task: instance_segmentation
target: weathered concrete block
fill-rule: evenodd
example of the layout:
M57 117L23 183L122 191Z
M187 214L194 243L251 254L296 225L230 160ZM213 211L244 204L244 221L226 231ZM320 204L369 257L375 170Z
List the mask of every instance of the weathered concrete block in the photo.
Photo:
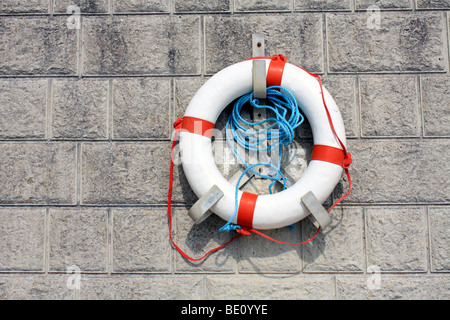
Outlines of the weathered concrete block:
M361 127L362 135L367 137L382 136L420 136L420 127L418 84L416 77L412 76L390 76L388 77L361 77L359 82L361 109Z
M8 0L3 0L0 4L0 14L14 14L18 13L22 14L23 13L31 14L38 13L49 13L50 1L48 0L30 0L26 1Z
M54 13L68 13L67 10L69 6L76 6L80 8L81 14L86 13L108 13L108 0L54 0Z
M87 75L123 75L132 74L139 75L200 74L200 18L195 16L152 16L108 17L84 17L83 22L83 72Z
M175 12L195 12L216 11L221 12L221 11L225 12L230 10L230 0L210 0L206 1L186 0L175 0Z
M0 75L75 75L77 72L77 48L78 44L77 30L68 28L66 22L66 18L14 18L0 18L0 32L3 36L0 39Z
M311 72L323 72L323 45L322 16L317 14L293 15L267 15L233 16L229 17L219 16L205 17L205 73L213 74L230 65L247 59L252 56L252 44L251 39L253 33L264 33L266 44L266 55L282 54L287 57L288 62L301 66ZM294 24L296 28L291 28Z
M352 180L352 191L350 195L344 202L370 203L401 203L446 202L450 201L450 186L447 182L450 168L447 160L450 156L450 151L447 140L409 140L403 139L391 140L350 140L348 149L354 159L350 169ZM347 192L348 186L346 182L337 189L336 196L340 196Z
M334 298L334 281L332 277L327 275L299 275L286 277L278 276L269 277L262 275L231 275L229 276L221 276L207 277L207 282L206 287L208 299L217 300L225 299L238 300L252 299L259 300L315 300L322 299L326 300Z
M65 272L67 268L74 265L80 268L80 272L107 272L107 211L104 209L84 208L82 209L50 209L49 214L50 218L49 223L49 271L59 271Z
M365 10L373 8L375 9L377 7L380 9L412 9L412 1L408 0L356 0L356 9L359 10ZM372 10L369 14L373 14Z
M5 204L76 204L76 146L72 143L48 143L44 144L22 143L5 143L0 145L0 203Z
M255 11L284 11L291 10L291 0L283 0L277 1L273 0L267 1L255 0L257 1L251 0L235 0L235 11L250 11L254 10Z
M450 270L450 258L449 254L450 250L449 246L450 242L450 209L447 205L443 207L430 207L429 210L431 249L431 271L446 271Z
M84 80L74 81L56 80L52 82L52 121L51 125L52 131L51 138L62 139L107 139L108 89L108 81L100 80Z
M127 12L125 13L132 12L170 12L170 1L162 0L112 0L113 11L116 12Z
M450 1L448 0L416 0L416 5L418 9L446 9L450 8Z
M331 11L341 10L350 11L352 6L351 4L351 0L299 0L294 1L295 5L295 10L301 11L305 11L316 10L322 11L333 10Z
M217 231L224 225L225 221L214 215L211 216L206 220L198 225L194 225L192 219L188 216L187 212L189 208L183 207L175 207L173 210L173 218L174 223L172 229L175 243L187 254L194 258L199 258L205 254L210 250L219 246L224 243L228 242L235 234ZM185 259L174 249L175 260L175 272L226 272L230 273L234 272L236 261L235 257L236 249L241 239L239 239L212 255L204 261L196 262L192 262Z
M17 274L13 275L0 275L0 296L6 300L70 300L75 298L74 290L70 290L67 286L69 275L20 275Z
M302 259L305 265L303 270L306 272L363 272L364 266L364 252L363 233L364 225L362 208L356 207L336 207L330 212L332 219L332 224L328 229L319 232L315 239L307 245L302 246ZM306 219L302 224L303 229L302 233L303 235L302 242L310 239L316 232L316 227Z
M13 208L0 208L0 271L43 271L44 263L44 233L45 209Z
M197 300L204 299L203 287L204 285L203 276L184 275L171 276L173 275L153 275L151 276L94 277L90 276L82 277L81 282L81 290L80 295L81 299L90 300Z
M446 76L431 77L428 76L421 78L422 102L424 129L424 136L450 136L450 119L449 104L448 102L450 98L450 77Z
M368 265L375 265L379 267L382 272L397 271L427 271L427 220L424 208L406 207L399 208L387 207L371 208L366 208L367 233L366 231L367 251L367 261Z
M168 143L139 144L105 143L84 143L82 147L82 203L87 204L145 204L164 203L167 199L168 176L170 159L170 149Z
M439 13L422 13L412 14L404 12L382 12L379 25L364 13L352 15L334 14L327 15L328 63L330 72L436 72L446 71L445 26L443 15Z
M169 236L167 222L167 208L145 208L113 209L113 261L112 272L171 272L171 246L169 240Z
M450 279L448 275L437 276L431 275L377 275L371 273L367 275L338 275L336 281L337 299L346 300L365 300L369 299L376 300L447 300L450 298ZM379 288L374 277L380 276Z
M170 105L170 80L162 79L123 79L123 80L113 80L113 139L144 139L161 138L165 139L169 138L169 129L171 125L169 113Z
M0 80L0 115L0 139L6 139L37 138L45 138L46 132L45 126L46 120L47 90L47 80Z

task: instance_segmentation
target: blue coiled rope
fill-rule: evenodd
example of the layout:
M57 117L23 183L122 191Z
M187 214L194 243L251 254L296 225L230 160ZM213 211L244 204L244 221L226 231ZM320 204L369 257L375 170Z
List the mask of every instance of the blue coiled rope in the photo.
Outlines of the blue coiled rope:
M304 121L304 117L300 112L296 99L287 89L279 86L272 86L267 88L267 93L266 104L261 104L259 99L254 98L253 92L242 96L235 103L232 112L229 117L226 124L226 133L227 141L236 155L245 166L246 168L240 176L236 184L235 193L235 209L233 214L229 221L218 230L223 231L229 231L239 229L242 227L232 223L238 212L238 194L240 182L245 174L249 171L265 179L272 180L269 189L271 195L273 186L280 178L283 182L283 190L285 189L287 180L281 171L281 160L282 146L291 144L295 136L295 129L301 125ZM278 160L276 165L268 162L260 162L252 165L248 164L235 147L233 140L245 150L260 152L278 152ZM249 103L253 108L260 109L265 109L269 110L268 114L272 112L272 117L256 122L251 122L242 118L242 108ZM277 173L273 176L264 175L254 168L260 166L264 166L275 169ZM263 129L254 130L252 127L266 125Z

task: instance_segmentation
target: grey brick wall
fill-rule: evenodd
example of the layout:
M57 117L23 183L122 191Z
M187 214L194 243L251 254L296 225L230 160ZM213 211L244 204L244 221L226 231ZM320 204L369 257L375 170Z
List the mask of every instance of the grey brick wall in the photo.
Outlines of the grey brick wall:
M23 1L1 0L0 13L0 299L408 299L450 299L450 109L449 38L450 1L444 0L287 0L279 1L215 0L43 0ZM251 56L251 33L265 33L267 55L282 53L292 62L320 75L343 113L353 162L351 169L353 190L349 198L332 211L333 224L329 231L321 232L313 242L299 247L282 246L256 236L243 237L201 263L188 263L169 244L166 205L169 172L171 123L182 114L195 91L215 72ZM198 256L232 237L217 230L224 222L215 216L195 227L185 213L196 200L179 166L175 169L173 238L190 254ZM307 219L288 229L269 231L269 235L288 241L306 240L316 231ZM306 124L297 138L299 175L306 165L303 157L311 154L311 133ZM332 197L338 198L348 187L344 177ZM66 9L73 4L80 9L80 17ZM66 270L80 270L80 283L77 287L78 274L69 274ZM261 183L256 181L250 187L261 192ZM225 114L218 121L218 128L223 130ZM229 177L235 168L222 168Z

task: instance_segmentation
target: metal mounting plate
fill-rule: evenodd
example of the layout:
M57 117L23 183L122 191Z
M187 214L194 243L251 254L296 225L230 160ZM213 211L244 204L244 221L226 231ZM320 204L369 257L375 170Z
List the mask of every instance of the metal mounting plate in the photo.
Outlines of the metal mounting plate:
M301 199L303 203L311 213L313 218L312 221L315 226L324 229L330 225L332 221L330 216L322 205L311 191L307 192Z

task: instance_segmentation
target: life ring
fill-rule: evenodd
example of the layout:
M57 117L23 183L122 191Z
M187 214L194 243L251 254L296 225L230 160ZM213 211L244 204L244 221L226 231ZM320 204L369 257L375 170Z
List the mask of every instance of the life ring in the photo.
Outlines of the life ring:
M298 181L283 191L273 194L257 195L242 191L238 192L239 206L238 214L232 222L248 228L263 229L274 229L284 227L300 221L310 214L300 199L311 190L321 204L329 197L340 180L344 168L348 168L349 160L345 150L346 142L344 123L337 105L327 90L308 71L287 62L282 55L266 58L267 85L281 85L292 93L303 113L308 120L312 130L314 146L312 158L306 170ZM199 89L190 102L182 120L182 129L179 133L180 140L179 145L181 163L186 177L194 192L199 198L215 185L221 189L224 195L210 210L226 221L230 220L235 210L235 186L225 179L215 164L212 148L211 135L214 124L223 110L235 99L252 91L252 61L247 60L228 67L214 75Z

